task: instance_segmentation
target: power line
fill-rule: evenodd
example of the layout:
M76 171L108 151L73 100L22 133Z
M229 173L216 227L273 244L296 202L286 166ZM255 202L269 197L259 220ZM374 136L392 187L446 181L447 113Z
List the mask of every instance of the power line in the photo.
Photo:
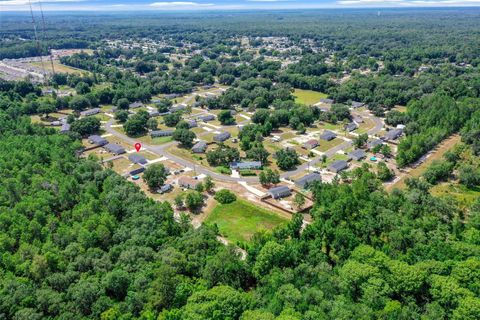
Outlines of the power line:
M41 14L42 22L43 36L43 40L47 45L47 52L48 50L53 76L55 73L55 72L53 60L52 49L48 46L48 42L46 40L46 32L45 21L42 4L41 1L38 1L39 6Z
M31 0L28 1L31 15L34 32L35 42L36 40L37 51L40 56L40 59L43 72L43 78L45 84L46 82L46 73L44 64L41 49L41 45L38 36L37 32L37 28L36 21L34 16L33 11Z

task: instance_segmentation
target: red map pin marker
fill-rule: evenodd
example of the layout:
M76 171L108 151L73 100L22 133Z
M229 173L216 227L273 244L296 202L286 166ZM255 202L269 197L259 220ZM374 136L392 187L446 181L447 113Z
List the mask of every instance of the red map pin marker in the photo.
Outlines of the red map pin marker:
M139 152L142 147L141 143L135 143L134 148L135 146L136 151Z

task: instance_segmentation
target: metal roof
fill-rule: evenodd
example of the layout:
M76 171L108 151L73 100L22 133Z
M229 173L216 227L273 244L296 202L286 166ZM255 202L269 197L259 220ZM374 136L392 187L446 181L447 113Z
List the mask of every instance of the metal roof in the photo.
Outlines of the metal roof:
M295 184L300 187L303 188L307 187L308 185L309 184L315 181L321 181L321 175L317 173L310 173L300 178L295 181Z
M132 162L138 164L146 164L148 162L144 156L142 155L133 153L128 156L128 159Z

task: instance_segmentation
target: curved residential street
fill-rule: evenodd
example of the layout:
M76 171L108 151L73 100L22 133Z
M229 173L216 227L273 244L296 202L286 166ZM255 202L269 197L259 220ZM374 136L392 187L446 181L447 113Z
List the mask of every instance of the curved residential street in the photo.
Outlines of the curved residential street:
M218 173L201 165L174 155L166 150L173 145L178 145L178 142L171 142L161 145L150 145L142 142L142 147L147 150L181 165L192 169L199 174L203 174L211 176L214 179L227 182L236 182L257 183L260 179L257 177L234 177ZM281 173L280 178L287 179L300 173L312 166L322 161L322 156L318 156L307 162L301 164L295 169L291 171ZM110 119L105 125L106 132L132 145L139 141L126 135L119 132L112 127L114 119ZM366 132L371 136L379 132L383 127L383 122L377 117L365 113L361 113L361 117L369 118L375 122L375 126ZM352 141L347 140L323 153L329 158L339 151L347 149L352 145ZM249 121L245 121L241 123L244 124ZM220 130L224 128L221 126Z

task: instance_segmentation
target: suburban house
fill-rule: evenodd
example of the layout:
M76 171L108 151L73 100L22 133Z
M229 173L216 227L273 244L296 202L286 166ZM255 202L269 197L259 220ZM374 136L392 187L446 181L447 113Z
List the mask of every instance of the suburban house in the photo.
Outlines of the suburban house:
M243 162L234 162L230 163L230 168L233 170L242 170L259 169L262 167L262 163L259 161L247 161Z
M333 104L334 102L334 100L333 99L323 98L319 100L321 101L319 102L326 104Z
M80 112L80 115L83 116L89 116L94 115L100 113L101 110L98 108L94 108L90 109Z
M338 160L334 162L327 168L332 172L337 173L344 170L348 168L348 164L347 161L343 160Z
M223 142L230 138L231 136L232 135L228 132L221 132L213 137L213 140L217 142Z
M183 176L178 179L178 183L180 187L191 189L195 189L201 182L200 181L187 176Z
M198 117L198 119L204 122L206 122L210 121L215 120L215 116L211 114L207 114L209 115L205 115Z
M370 150L374 149L377 145L382 145L383 143L384 142L380 139L374 139L367 142L367 148Z
M352 100L351 105L354 108L359 108L364 106L365 104L361 102L353 101Z
M166 94L164 97L167 99L173 99L181 96L181 94L175 93L171 94Z
M366 157L366 152L364 150L360 149L356 149L348 154L349 159L355 160L358 161Z
M189 128L193 128L198 126L196 121L194 120L188 120L186 121L189 127Z
M128 159L132 162L136 164L143 164L141 165L147 164L148 161L147 160L143 155L133 153L128 156Z
M109 143L104 146L104 147L107 151L115 155L118 155L126 153L125 149L121 146L117 144L111 143Z
M352 122L345 125L345 129L348 133L349 132L356 130L358 127L356 123Z
M173 106L169 109L171 112L175 112L185 110L187 107L187 105L183 104L179 104L174 106Z
M148 112L150 117L156 117L160 116L160 112L156 110L152 110L154 111L150 111Z
M88 137L89 144L90 143L98 146L102 146L108 144L108 141L104 138L98 135L92 135Z
M198 141L191 149L193 153L204 153L206 151L207 147L207 143L204 141Z
M309 140L304 143L303 142L302 148L305 149L309 150L313 149L319 145L319 141L314 139L310 139L312 140Z
M153 138L157 137L161 137L172 136L174 132L174 130L155 130L150 132L150 136Z
M274 187L268 190L268 194L274 199L278 199L290 196L291 195L291 191L289 187L284 185L282 186L280 186Z
M320 139L327 141L330 141L336 138L336 134L334 132L327 130L325 130L320 137Z
M139 102L134 102L130 104L129 103L129 108L132 109L138 108L143 106L143 103Z
M316 181L321 181L321 175L318 173L310 173L300 178L295 181L295 185L302 189L306 189L310 186L309 185Z
M71 125L67 123L63 123L61 127L59 132L63 134L64 133L66 133L70 131L70 129Z
M162 194L167 192L173 189L173 186L170 184L164 184L164 185L160 187L161 188L156 191L161 194Z
M403 131L402 129L394 128L396 129L392 129L387 132L386 133L384 137L385 140L395 140L399 138L403 133Z

